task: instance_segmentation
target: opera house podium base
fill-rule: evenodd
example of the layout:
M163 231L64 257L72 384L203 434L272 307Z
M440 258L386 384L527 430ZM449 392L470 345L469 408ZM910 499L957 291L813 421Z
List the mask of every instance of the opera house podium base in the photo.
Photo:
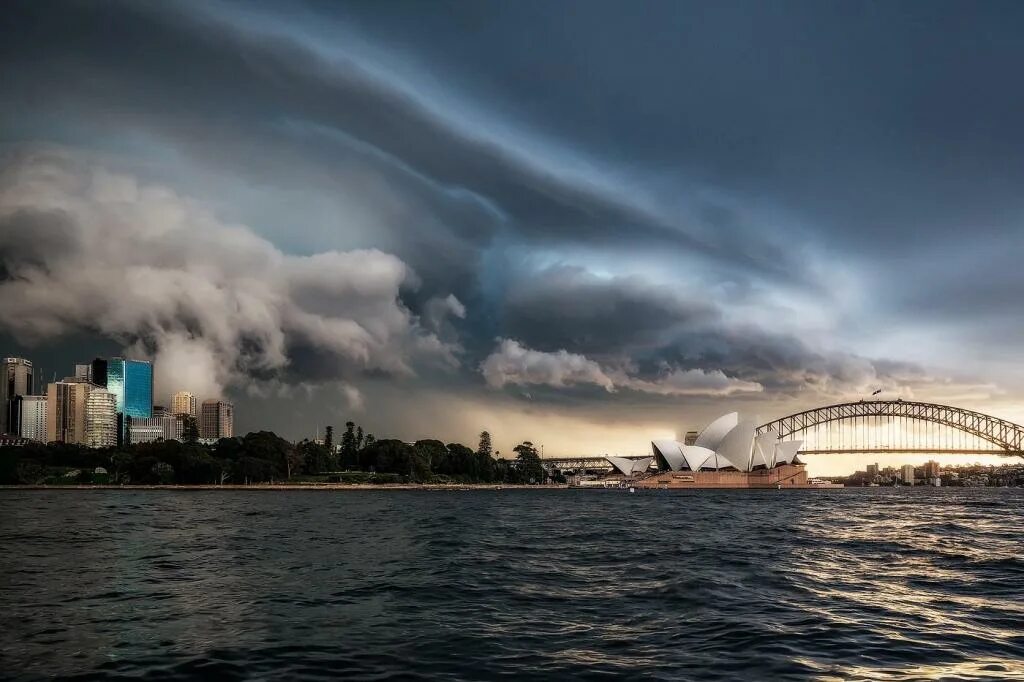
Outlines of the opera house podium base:
M769 469L759 469L751 471L720 470L702 471L663 471L629 481L629 485L636 488L674 489L743 488L805 488L816 487L809 483L804 464L783 464Z

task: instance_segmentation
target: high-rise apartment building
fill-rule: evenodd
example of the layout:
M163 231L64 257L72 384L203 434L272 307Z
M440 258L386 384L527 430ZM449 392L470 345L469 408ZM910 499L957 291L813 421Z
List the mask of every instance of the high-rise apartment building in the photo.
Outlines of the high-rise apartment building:
M116 406L116 396L105 389L91 385L85 405L85 444L90 447L99 448L117 446L118 424Z
M932 460L925 463L924 468L924 478L929 479L940 477L940 464L936 461Z
M85 382L61 381L49 384L47 392L47 434L46 438L47 442L57 441L82 444L86 443L86 402L92 386Z
M47 397L37 395L21 396L20 437L45 443L47 439Z
M904 484L909 485L915 485L915 466L908 464L901 467L901 478Z
M225 401L207 400L202 403L200 422L200 437L206 439L233 438L233 404Z
M34 373L32 362L23 358L9 357L4 359L0 368L0 434L18 435L20 431L20 403L16 400L17 396L33 395L35 391Z
M197 416L197 397L190 392L183 391L174 394L172 397L172 407L171 412L176 415L180 415L185 414L193 417Z

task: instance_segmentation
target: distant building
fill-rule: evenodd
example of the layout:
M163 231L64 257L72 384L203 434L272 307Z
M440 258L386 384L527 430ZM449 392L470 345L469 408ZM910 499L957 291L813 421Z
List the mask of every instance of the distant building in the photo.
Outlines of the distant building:
M83 379L92 384L92 367L91 363L86 363L84 364L75 364L75 377Z
M180 442L185 442L185 430L186 420L195 418L185 414L175 414L173 417L173 421L171 429L171 438Z
M909 485L915 485L915 469L913 465L908 464L901 467L901 477L904 484Z
M91 362L89 377L90 382L103 388L107 388L108 362L102 358L96 358Z
M233 437L233 404L225 401L211 400L206 400L202 404L199 428L201 439L216 439Z
M164 440L181 439L175 437L177 418L168 410L161 406L154 406L152 417L132 419L130 423L130 442L134 444Z
M932 479L940 477L940 464L936 461L929 461L924 466L924 479Z
M26 439L42 442L47 441L47 396L30 395L21 397L20 436Z
M868 478L872 480L880 476L880 471L879 464L875 463L876 464L868 464L866 468L866 473Z
M174 415L182 415L197 416L197 397L189 391L182 391L172 395L172 406L171 410Z
M97 448L113 447L117 444L118 424L116 406L116 397L108 390L95 386L90 386L85 405L85 444L90 447Z
M17 396L35 395L35 380L32 362L23 358L9 357L4 359L0 368L0 434L6 434L16 436L20 433L20 403L16 400Z
M684 445L690 446L694 445L698 437L698 431L687 431L684 438Z
M47 416L46 420L47 442L59 441L67 443L84 444L86 440L86 403L91 387L89 383L72 381L61 381L49 384L47 391Z

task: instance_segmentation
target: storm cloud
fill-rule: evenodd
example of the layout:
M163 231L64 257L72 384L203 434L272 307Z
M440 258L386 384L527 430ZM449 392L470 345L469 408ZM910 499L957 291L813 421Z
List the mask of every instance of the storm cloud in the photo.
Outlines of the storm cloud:
M71 2L8 2L0 19L0 295L6 344L23 353L84 335L157 360L161 391L181 388L236 397L243 426L295 430L293 405L317 424L359 407L376 433L406 434L424 401L468 404L495 421L520 409L604 425L611 413L675 423L679 415L763 404L775 412L873 392L1005 406L1024 377L1013 342L1024 330L1014 293L1024 288L1024 271L1014 264L1021 245L1024 133L1017 122L1024 100L1015 84L1023 59L1024 10L1017 3L646 2L643 13L615 2L396 5L391 3ZM430 420L449 439L481 429L454 414Z
M0 164L0 254L6 275L0 286L8 330L28 342L85 330L116 339L138 354L155 357L161 393L190 389L209 397L221 396L226 386L245 387L251 382L324 380L372 371L401 375L413 374L415 361L425 358L456 367L458 349L426 330L399 300L399 288L415 281L415 275L401 260L379 251L326 252L307 256L287 255L243 226L225 224L167 188L144 184L63 152L39 152L10 156ZM326 363L313 378L291 372L291 356L298 347L320 350ZM434 326L443 323L445 311L434 312ZM460 304L453 296L446 303L458 313Z

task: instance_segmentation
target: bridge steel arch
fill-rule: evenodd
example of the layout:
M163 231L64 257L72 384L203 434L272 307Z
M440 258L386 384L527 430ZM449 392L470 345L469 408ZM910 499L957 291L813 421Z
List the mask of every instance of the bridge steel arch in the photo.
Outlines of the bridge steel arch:
M914 419L938 424L963 431L995 445L1000 452L993 450L993 454L1024 456L1024 427L1009 421L966 409L937 404L899 400L866 400L825 406L797 413L763 424L757 428L757 433L775 430L782 439L800 431L822 424L865 417L882 417Z

